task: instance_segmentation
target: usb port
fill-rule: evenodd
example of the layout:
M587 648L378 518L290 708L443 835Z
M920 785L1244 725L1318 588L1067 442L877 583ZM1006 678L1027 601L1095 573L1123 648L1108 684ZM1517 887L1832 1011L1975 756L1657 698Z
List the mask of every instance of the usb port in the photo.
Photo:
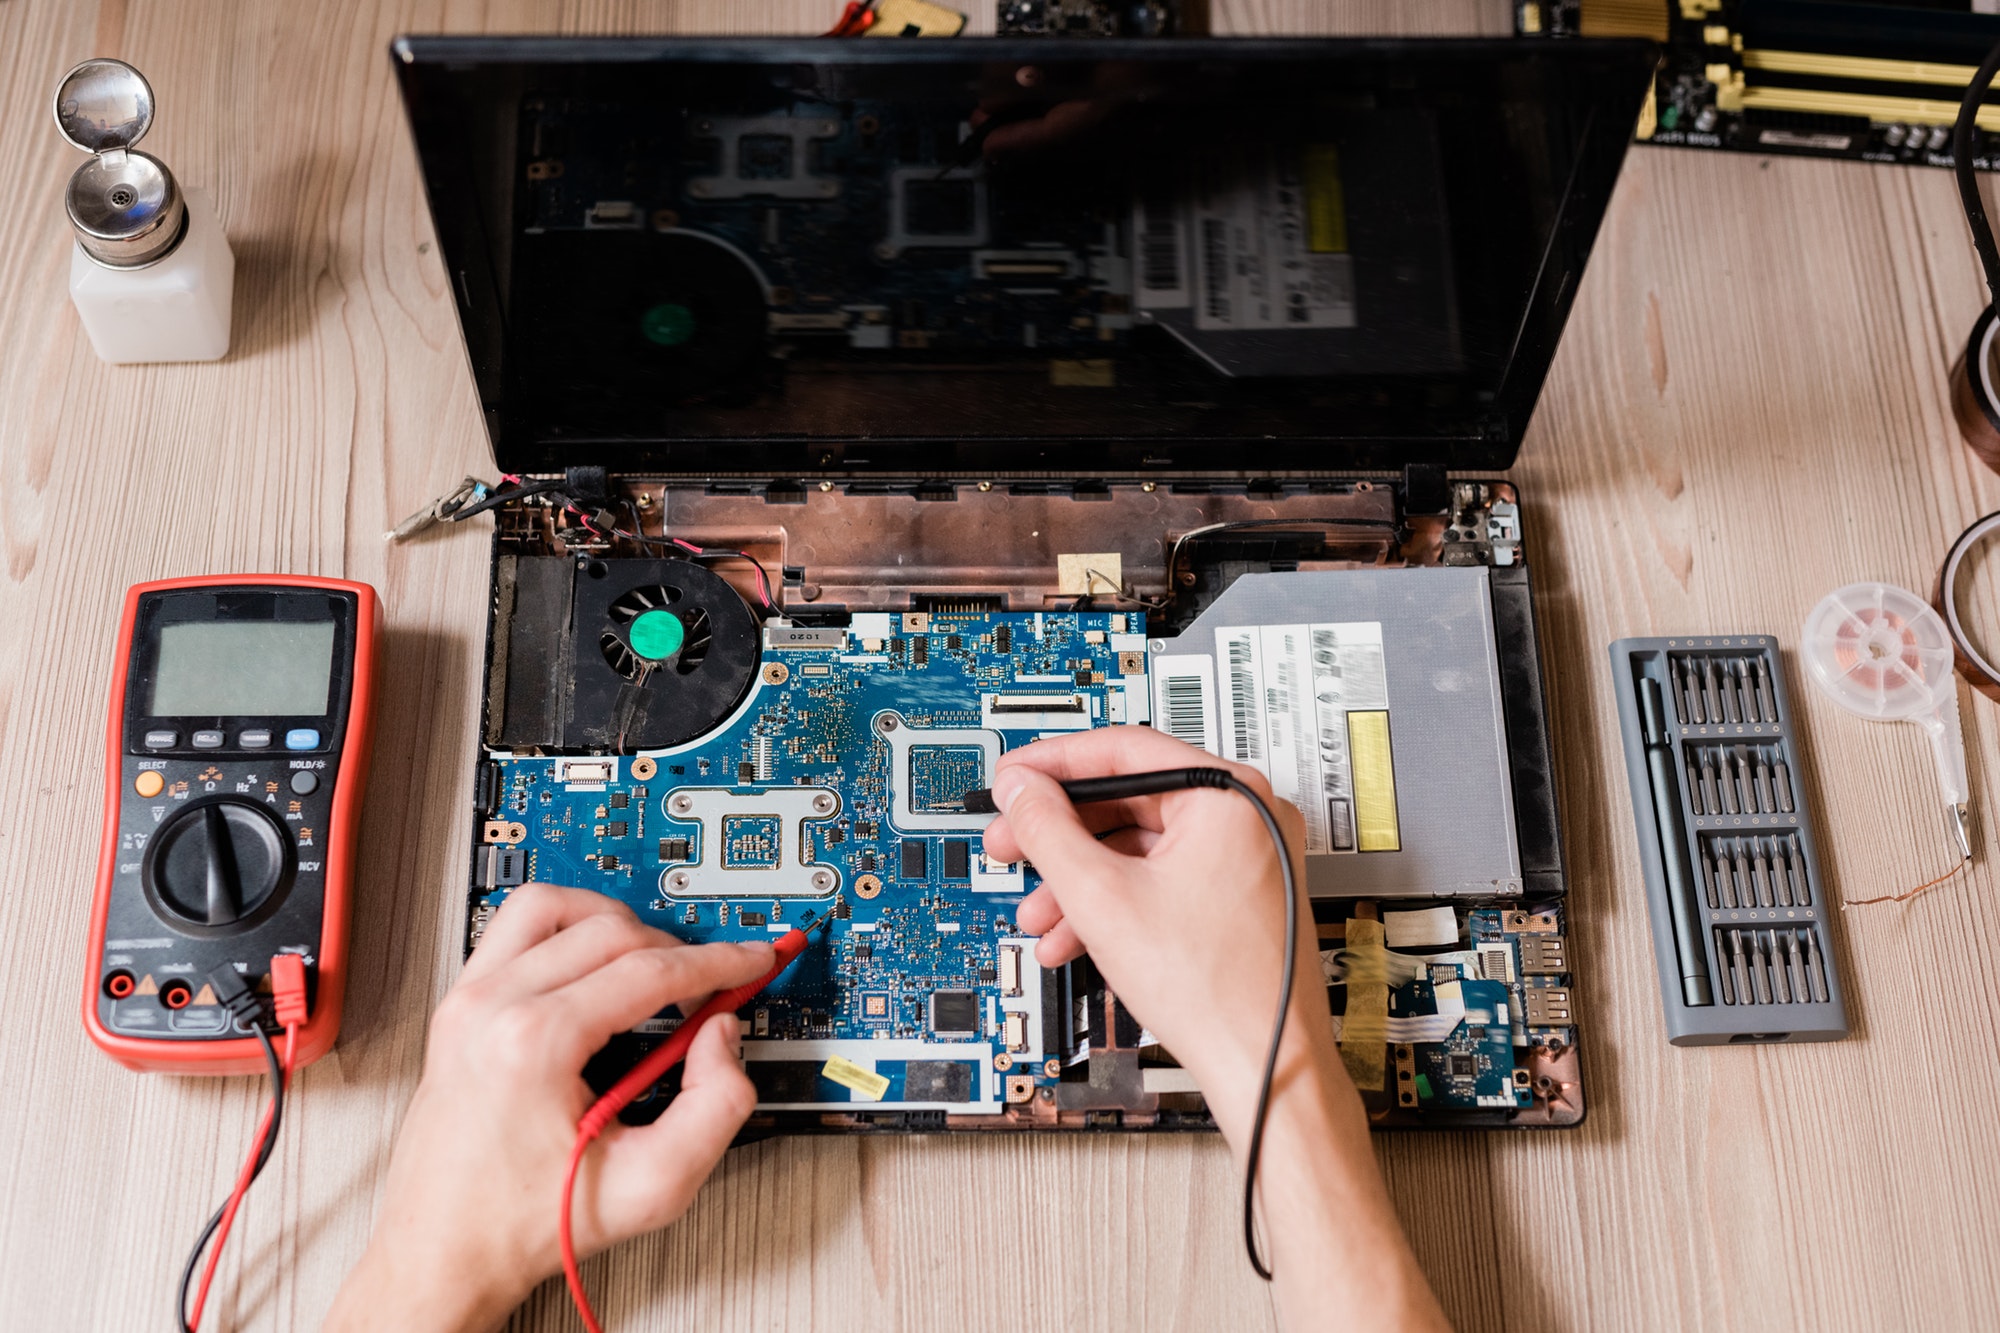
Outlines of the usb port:
M1526 1020L1529 1027L1566 1026L1572 1022L1570 994L1568 988L1552 987L1530 987L1525 990Z
M1523 935L1518 938L1522 971L1528 975L1557 975L1567 972L1565 939L1558 935Z

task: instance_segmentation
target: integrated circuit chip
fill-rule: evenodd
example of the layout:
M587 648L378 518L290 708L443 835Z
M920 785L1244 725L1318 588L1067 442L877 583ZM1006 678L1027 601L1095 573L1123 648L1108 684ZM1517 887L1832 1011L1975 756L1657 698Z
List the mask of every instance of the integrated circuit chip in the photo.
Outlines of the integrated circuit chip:
M926 844L920 840L906 840L900 844L900 877L906 879L923 879L927 873L927 859Z
M978 1035L980 1006L978 994L968 990L933 991L929 1004L930 1025L934 1035L942 1037L972 1037Z
M722 822L724 849L722 862L725 869L763 869L778 865L781 832L781 820L775 815L726 816Z
M963 811L964 794L985 785L983 754L977 746L913 745L909 751L910 806L917 813L952 813Z
M966 881L970 879L970 844L963 840L946 840L942 846L942 872L944 879L952 881Z

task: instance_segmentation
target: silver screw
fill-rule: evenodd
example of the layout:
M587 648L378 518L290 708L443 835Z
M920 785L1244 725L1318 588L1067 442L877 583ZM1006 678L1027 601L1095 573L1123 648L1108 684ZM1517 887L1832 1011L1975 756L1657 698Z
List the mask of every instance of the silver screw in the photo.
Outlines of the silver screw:
M814 870L811 876L811 883L815 889L823 891L833 888L834 878L831 872L824 869Z
M669 875L669 885L675 889L685 889L690 884L690 878L685 871L676 871Z
M1146 493L1151 493L1155 492L1157 488L1157 483L1150 481L1146 481L1142 483L1142 491Z
M833 488L833 483L829 480L822 480L819 484L820 491L825 492L830 492Z
M680 814L688 813L692 808L692 801L690 797L684 794L674 796L670 803L670 809L673 813Z
M983 480L978 483L977 488L982 493L991 491L992 487L992 482Z
M812 800L812 807L815 812L824 813L832 809L834 802L830 794L822 793L815 795Z
M895 730L898 724L896 718L892 715L885 715L878 721L878 729L885 733Z

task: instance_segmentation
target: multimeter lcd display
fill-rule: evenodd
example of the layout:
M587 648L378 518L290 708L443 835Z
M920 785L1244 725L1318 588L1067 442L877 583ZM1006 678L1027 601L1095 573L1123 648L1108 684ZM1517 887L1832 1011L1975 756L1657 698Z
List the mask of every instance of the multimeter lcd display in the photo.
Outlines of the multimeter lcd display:
M333 666L335 623L327 621L189 621L160 626L158 648L147 712L153 716L305 716L326 714Z

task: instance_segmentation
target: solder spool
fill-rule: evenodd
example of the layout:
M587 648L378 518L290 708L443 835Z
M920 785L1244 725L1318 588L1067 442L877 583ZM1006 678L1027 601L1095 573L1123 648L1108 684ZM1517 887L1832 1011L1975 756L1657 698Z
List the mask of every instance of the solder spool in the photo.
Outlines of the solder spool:
M2000 320L1996 320L1994 310L1989 306L1976 319L1965 351L1950 370L1950 397L1954 416L1965 444L1990 469L2000 473L2000 391L1996 391L1995 376L1996 333L2000 333Z
M1973 641L1965 626L1961 603L1960 584L1968 558L2000 529L2000 511L1985 516L1966 528L1949 549L1933 587L1932 604L1943 620L1953 647L1957 671L1977 692L2000 702L2000 672ZM1989 342L1994 324L1989 313L1983 320L1987 324Z

